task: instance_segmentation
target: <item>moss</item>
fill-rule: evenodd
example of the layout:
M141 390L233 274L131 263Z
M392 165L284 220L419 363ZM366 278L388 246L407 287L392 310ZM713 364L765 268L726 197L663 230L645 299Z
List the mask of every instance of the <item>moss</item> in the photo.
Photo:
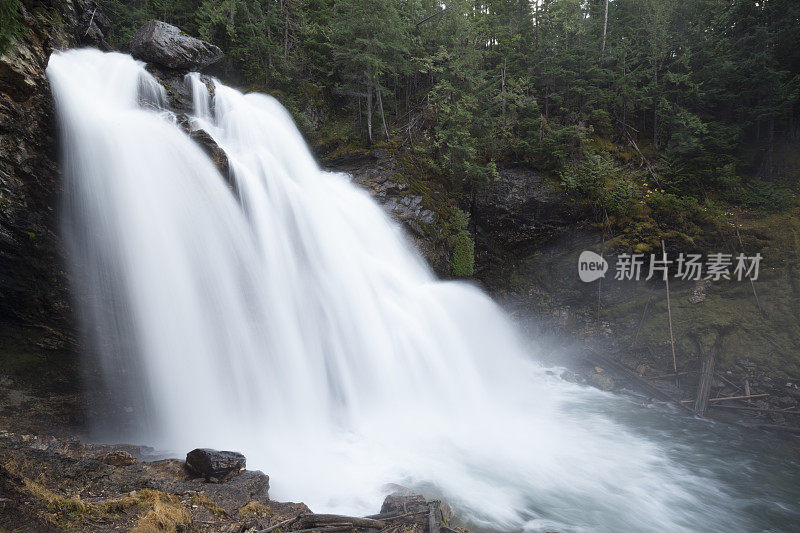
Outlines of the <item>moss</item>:
M0 351L0 374L8 376L19 380L23 380L38 372L41 367L46 364L46 358L29 353L23 352Z
M18 0L0 0L0 54L4 53L12 44L21 31L23 27L19 20L19 7L20 5Z
M0 375L9 377L16 383L44 393L75 391L81 384L73 378L77 373L77 361L76 354L71 352L58 350L46 350L36 346L30 342L20 341L17 336L26 334L31 337L28 341L36 338L29 330L21 332L9 327L0 329Z
M452 275L459 277L465 277L474 275L474 242L470 234L465 230L456 235L450 261Z
M746 281L714 281L708 286L706 299L698 304L689 301L694 284L688 283L671 283L673 329L679 354L692 358L710 350L710 339L717 343L717 360L720 368L740 370L752 363L765 375L777 378L800 378L800 356L793 347L800 343L800 324L796 321L800 313L800 270L796 266L800 253L800 209L789 212L765 216L741 218L736 228L730 224L717 229L727 242L738 242L737 227L748 255L758 250L763 256L759 278L753 285ZM644 344L663 345L669 342L669 329L665 293L662 287L651 284L653 299L639 337ZM622 302L607 310L610 315L637 325L643 304ZM760 307L756 303L753 288L758 296Z

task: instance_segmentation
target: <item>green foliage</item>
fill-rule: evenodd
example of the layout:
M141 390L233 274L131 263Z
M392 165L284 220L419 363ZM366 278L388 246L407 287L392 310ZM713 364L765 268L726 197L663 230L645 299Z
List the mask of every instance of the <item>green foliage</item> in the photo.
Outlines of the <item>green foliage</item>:
M767 212L780 211L787 209L795 204L795 198L791 191L785 187L780 186L773 183L755 178L745 184L736 185L731 194L731 199L739 204L755 210Z
M441 180L448 190L468 194L493 182L497 167L525 165L559 176L565 187L618 217L630 217L643 194L633 174L646 169L670 195L700 199L710 194L753 209L780 208L792 204L791 192L797 185L780 177L787 172L776 154L797 136L797 110L800 105L800 2L736 0L615 0L610 3L605 37L603 0L444 0L101 0L101 5L113 25L110 42L121 46L147 18L163 19L222 47L227 57L215 68L245 87L274 93L292 111L305 134L334 150L390 140L416 158L427 175ZM16 0L0 0L0 17L16 16ZM0 45L14 26L0 25ZM613 146L588 146L598 137Z
M465 212L456 208L453 214L445 225L445 230L452 235L452 249L450 259L451 275L458 277L467 277L474 275L474 263L475 259L474 250L474 241L468 230L469 220L469 215Z
M594 202L608 214L623 217L630 215L635 201L640 194L638 186L621 172L607 154L589 152L582 158L565 166L558 174L565 190L569 192L576 192L586 197Z
M452 275L458 277L467 277L474 275L474 242L471 236L467 232L463 232L456 235L450 261Z
M6 51L13 42L15 38L23 28L19 20L19 0L0 0L0 54Z

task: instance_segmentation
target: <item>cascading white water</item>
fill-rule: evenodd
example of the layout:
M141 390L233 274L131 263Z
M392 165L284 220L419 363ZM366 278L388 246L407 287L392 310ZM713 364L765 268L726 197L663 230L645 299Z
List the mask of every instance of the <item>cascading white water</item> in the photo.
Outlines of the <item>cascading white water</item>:
M86 293L85 316L104 360L110 387L144 399L135 408L146 429L125 437L158 444L179 453L198 446L241 450L248 456L248 466L270 473L273 498L307 502L314 511L376 512L387 481L418 487L443 495L468 518L498 528L662 531L735 529L741 518L713 478L699 477L674 463L664 446L636 434L606 414L630 401L563 381L532 361L498 307L477 289L465 283L437 281L382 210L343 175L320 171L288 113L270 96L241 93L216 82L213 103L198 76L191 77L196 113L194 124L207 130L228 155L236 195L200 148L158 106L164 91L139 63L122 54L77 49L52 55L48 70L63 128L67 202L64 228L75 273Z

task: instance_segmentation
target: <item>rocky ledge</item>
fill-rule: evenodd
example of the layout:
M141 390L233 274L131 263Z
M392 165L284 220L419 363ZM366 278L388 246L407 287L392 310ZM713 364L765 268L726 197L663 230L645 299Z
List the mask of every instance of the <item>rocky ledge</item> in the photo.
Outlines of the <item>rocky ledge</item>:
M0 431L0 530L44 533L76 530L87 532L134 531L138 532L163 531L233 532L350 531L415 532L467 531L451 525L452 513L446 503L426 498L397 486L386 499L379 513L368 517L354 517L313 513L304 503L278 502L269 499L269 477L262 472L245 470L242 454L204 449L194 450L187 455L188 463L178 459L160 457L152 448L129 445L95 445L82 443L79 439L28 435Z

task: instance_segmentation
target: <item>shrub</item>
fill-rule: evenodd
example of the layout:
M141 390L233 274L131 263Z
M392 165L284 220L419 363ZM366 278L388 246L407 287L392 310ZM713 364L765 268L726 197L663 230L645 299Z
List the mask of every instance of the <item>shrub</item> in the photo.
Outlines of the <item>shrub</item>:
M792 206L795 202L795 198L790 190L770 182L764 181L760 179L753 179L747 183L734 187L730 198L735 202L746 207L753 209L767 212L784 210Z
M474 242L470 234L466 231L462 231L456 235L450 261L452 275L459 277L466 277L474 274Z

